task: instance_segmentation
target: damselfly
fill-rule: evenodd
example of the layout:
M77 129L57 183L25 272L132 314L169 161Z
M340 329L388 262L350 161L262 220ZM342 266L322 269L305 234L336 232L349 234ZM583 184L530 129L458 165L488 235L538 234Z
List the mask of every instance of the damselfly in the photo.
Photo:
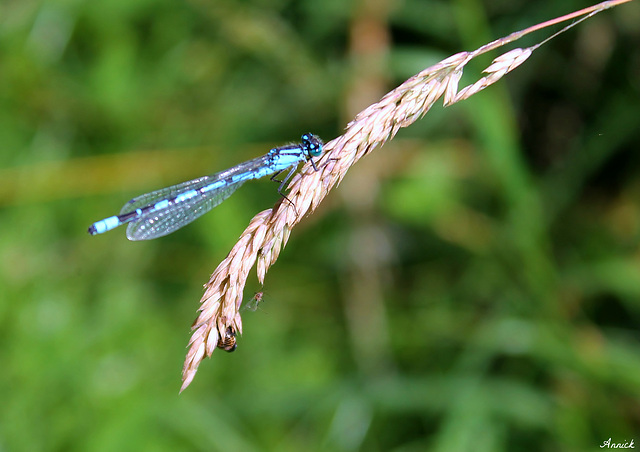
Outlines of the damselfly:
M92 235L101 234L128 222L127 237L131 240L148 240L167 235L192 222L225 200L246 181L271 175L271 179L281 183L277 191L284 196L282 190L285 184L292 176L300 162L310 160L315 169L314 157L319 157L323 150L323 144L320 138L315 135L309 133L302 135L302 143L274 148L264 155L215 174L199 178L142 195L133 199L126 203L119 214L99 221L89 227L88 232ZM285 170L289 170L282 181L274 179Z

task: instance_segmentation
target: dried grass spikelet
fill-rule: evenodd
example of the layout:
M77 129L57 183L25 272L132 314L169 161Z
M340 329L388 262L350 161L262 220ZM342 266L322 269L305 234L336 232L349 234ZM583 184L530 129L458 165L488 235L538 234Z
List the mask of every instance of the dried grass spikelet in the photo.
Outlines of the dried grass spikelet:
M202 360L211 355L228 331L242 333L242 320L239 313L243 291L249 272L257 260L258 280L263 283L267 270L276 261L281 250L287 243L291 229L307 214L313 212L330 190L341 181L350 167L362 157L392 138L400 128L407 127L427 113L437 100L444 95L444 105L447 106L469 97L494 83L526 60L539 45L594 14L628 0L614 0L526 29L490 43L472 52L461 52L446 59L412 77L384 96L381 100L362 111L348 125L345 133L324 146L324 155L315 161L317 172L308 161L289 184L287 197L291 202L281 199L275 207L261 212L254 217L226 258L218 266L205 286L198 316L192 327L193 332L183 370L182 391L191 383ZM473 84L458 91L458 84L465 65L476 56L499 47L537 29L584 14L588 14L541 43L526 49L514 49L496 58L485 71L486 75Z

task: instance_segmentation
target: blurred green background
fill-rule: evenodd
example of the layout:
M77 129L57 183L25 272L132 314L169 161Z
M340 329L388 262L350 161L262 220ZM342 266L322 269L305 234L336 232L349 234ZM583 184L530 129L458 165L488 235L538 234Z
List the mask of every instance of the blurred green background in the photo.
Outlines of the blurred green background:
M600 14L549 43L504 80L471 99L446 109L440 106L355 166L315 213L294 229L289 244L267 276L262 309L244 314L244 334L235 353L216 352L183 395L178 395L185 348L204 284L254 214L275 204L277 186L267 180L248 184L212 213L168 237L148 242L127 242L122 228L97 238L86 235L90 223L115 213L135 195L226 168L311 131L329 140L340 134L353 115L416 72L460 50L470 50L518 29L588 6L588 2L326 0L179 1L175 0L45 1L2 0L0 16L0 451L538 451L596 451L605 440L640 442L640 5L636 2ZM469 66L466 83L497 54ZM517 45L531 45L551 34L542 31ZM253 273L244 298L261 289Z

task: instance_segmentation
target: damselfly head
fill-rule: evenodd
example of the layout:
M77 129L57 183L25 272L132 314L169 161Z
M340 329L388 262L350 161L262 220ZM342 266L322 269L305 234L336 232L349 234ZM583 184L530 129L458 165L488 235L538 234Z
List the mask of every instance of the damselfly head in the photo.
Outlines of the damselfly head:
M321 155L323 151L323 141L317 136L313 134L309 133L304 133L301 138L304 151L309 157L317 157Z
M226 331L224 336L218 339L217 347L222 349L228 352L232 352L236 349L237 345L236 340L236 333L233 327L229 326Z

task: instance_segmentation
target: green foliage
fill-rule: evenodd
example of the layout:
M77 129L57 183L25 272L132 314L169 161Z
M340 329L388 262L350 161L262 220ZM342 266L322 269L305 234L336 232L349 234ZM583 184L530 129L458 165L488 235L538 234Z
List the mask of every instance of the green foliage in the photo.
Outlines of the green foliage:
M468 101L443 111L440 107L354 167L318 211L295 229L277 264L269 271L260 310L243 313L244 333L234 354L219 352L203 363L193 384L179 397L180 371L201 287L253 214L277 201L276 187L267 180L247 185L212 213L169 237L143 243L127 242L121 229L95 238L84 233L91 222L113 214L132 196L230 166L311 130L328 140L338 135L354 111L352 92L374 103L383 93L370 86L390 88L437 60L568 11L552 2L482 4L468 1L450 5L416 1L371 6L334 1L117 1L101 2L4 2L0 7L0 326L0 450L27 451L219 450L224 451L423 451L594 450L606 440L629 441L640 430L639 257L640 220L638 83L637 4L626 5L601 14L545 46L506 79ZM356 31L372 34L366 50L352 44ZM253 278L244 295L248 300L259 287ZM577 10L588 5L571 2L561 6Z

